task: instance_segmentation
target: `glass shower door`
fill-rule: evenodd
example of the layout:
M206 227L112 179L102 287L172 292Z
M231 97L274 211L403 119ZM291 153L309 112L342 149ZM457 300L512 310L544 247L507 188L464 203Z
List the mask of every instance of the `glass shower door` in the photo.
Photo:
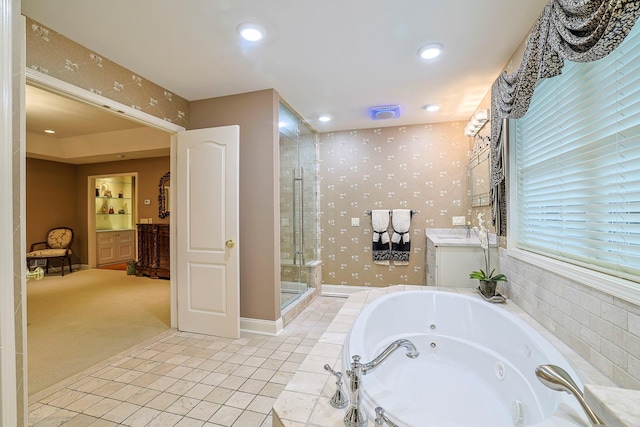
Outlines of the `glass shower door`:
M316 257L317 192L315 188L317 182L316 175L316 133L285 107L281 105L280 110L280 223L281 263L281 308L288 306L308 290L308 279L307 263Z

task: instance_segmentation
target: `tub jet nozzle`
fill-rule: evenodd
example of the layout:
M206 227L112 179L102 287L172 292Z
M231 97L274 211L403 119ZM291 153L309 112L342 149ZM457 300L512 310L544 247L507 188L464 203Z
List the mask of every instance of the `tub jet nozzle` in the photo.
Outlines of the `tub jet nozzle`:
M583 392L579 389L577 385L566 371L560 367L555 365L539 365L535 371L536 375L541 382L546 386L556 391L563 391L568 393L574 395L585 412L592 425L597 426L604 426L604 424L586 403L583 396Z

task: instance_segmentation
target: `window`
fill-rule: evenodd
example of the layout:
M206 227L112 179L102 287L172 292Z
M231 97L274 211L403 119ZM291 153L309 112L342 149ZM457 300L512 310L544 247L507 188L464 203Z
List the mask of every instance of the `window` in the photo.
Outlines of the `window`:
M523 118L512 122L511 145L511 226L510 246L619 278L640 290L640 26L636 25L618 49L603 59L592 63L566 63L562 75L539 82L527 113Z

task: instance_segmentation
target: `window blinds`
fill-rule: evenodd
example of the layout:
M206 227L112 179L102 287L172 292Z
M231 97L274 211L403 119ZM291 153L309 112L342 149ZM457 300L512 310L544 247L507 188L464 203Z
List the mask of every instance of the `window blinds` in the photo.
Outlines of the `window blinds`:
M601 60L589 63L566 63L562 75L541 81L536 89L528 111L524 117L514 121L516 174L511 181L517 190L516 214L515 234L516 247L640 283L640 28L636 26L617 50Z

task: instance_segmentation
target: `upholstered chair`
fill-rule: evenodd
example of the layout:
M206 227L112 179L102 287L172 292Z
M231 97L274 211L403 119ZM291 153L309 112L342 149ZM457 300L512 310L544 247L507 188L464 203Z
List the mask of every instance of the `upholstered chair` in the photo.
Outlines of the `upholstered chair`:
M64 267L65 259L68 259L69 268L69 272L72 272L71 256L72 252L70 248L73 241L74 235L73 229L66 227L60 227L49 230L47 234L47 240L42 242L37 242L32 244L29 251L26 256L28 267L33 260L46 260L45 270L48 274L49 262L52 258L60 260L61 270L62 276L64 276Z

